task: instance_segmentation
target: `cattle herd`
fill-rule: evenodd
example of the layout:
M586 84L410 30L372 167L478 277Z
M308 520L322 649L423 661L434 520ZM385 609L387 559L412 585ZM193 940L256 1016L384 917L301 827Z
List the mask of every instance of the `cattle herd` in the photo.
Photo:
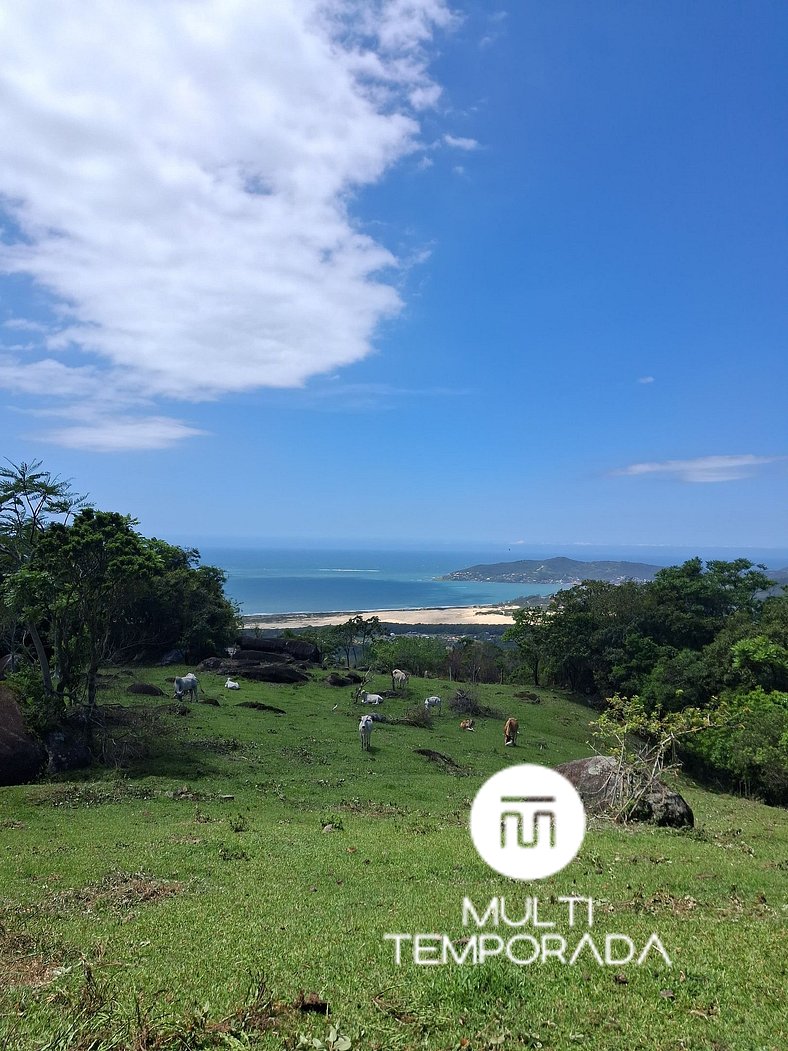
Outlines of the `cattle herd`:
M181 677L175 677L174 681L175 697L179 700L187 699L197 700L199 696L199 681L193 672ZM369 751L371 747L371 737L373 725L373 717L365 713L359 723L359 734L362 750ZM504 746L516 746L519 729L519 724L517 718L509 717L504 726ZM362 690L358 692L358 700L363 705L378 705L385 699L379 694L371 694ZM433 695L424 699L424 708L427 713L435 709L440 715L442 709L442 701L439 696ZM392 678L396 688L406 686L409 678L406 672L395 669L392 673ZM475 731L475 722L471 717L460 722L460 729L464 731ZM228 678L224 688L235 690L240 688L238 683Z

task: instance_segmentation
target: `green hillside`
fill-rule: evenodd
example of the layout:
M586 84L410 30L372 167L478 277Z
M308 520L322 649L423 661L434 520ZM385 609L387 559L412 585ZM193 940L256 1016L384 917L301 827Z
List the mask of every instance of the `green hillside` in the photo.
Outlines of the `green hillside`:
M179 710L167 698L131 697L124 691L134 677L170 689L172 670L115 670L102 679L101 703L111 714L104 739L110 767L47 783L0 790L0 1047L17 1051L81 1049L296 1048L302 1036L328 1047L332 1024L358 1049L575 1048L753 1051L785 1047L785 892L788 867L788 816L784 811L684 784L698 827L688 832L592 823L579 857L559 875L529 886L498 877L478 858L466 830L471 800L484 779L509 763L534 762L549 765L587 754L591 711L560 694L539 690L542 704L527 704L511 686L477 687L478 701L520 720L519 746L504 749L499 716L477 720L477 733L463 733L446 709L431 728L376 723L369 755L361 752L356 731L360 711L347 690L330 688L322 671L305 687L243 683L237 693L223 690L224 677L201 675L207 702ZM481 904L498 895L519 903L536 893L542 916L565 928L556 901L560 895L588 895L596 900L595 932L625 932L641 945L656 931L674 962L671 969L653 955L642 966L600 967L589 954L570 967L553 960L523 968L495 958L477 966L396 966L386 932L443 932L459 940L463 896ZM387 699L379 711L394 719L429 694L454 695L450 682L411 679L408 698ZM429 748L452 760L436 762L414 752ZM283 713L240 706L250 700L281 709ZM368 688L382 690L390 683L381 677Z

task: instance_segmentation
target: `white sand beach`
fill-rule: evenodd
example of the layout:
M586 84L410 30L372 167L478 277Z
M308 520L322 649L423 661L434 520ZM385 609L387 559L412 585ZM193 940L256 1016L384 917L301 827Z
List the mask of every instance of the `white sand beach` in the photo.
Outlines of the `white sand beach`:
M513 623L513 611L519 607L505 604L481 605L462 607L442 607L390 610L349 611L326 613L267 614L243 617L244 628L278 629L314 627L323 627L342 623L358 613L366 618L377 616L382 622L403 625L434 625L438 624L465 625L508 625Z

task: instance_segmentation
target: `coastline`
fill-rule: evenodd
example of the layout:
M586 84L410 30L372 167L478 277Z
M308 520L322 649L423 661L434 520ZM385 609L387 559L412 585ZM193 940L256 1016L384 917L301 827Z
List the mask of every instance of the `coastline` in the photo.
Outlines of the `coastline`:
M395 624L408 626L446 624L457 625L513 625L513 613L519 606L508 603L455 607L417 607L404 609L337 611L322 613L258 614L242 616L244 629L277 629L333 626L344 623L353 616L360 615L366 618L377 616L382 623Z

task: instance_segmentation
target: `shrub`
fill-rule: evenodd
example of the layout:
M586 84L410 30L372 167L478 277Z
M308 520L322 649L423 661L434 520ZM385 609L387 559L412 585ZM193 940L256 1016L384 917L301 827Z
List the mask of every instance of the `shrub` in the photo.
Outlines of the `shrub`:
M24 665L16 671L6 676L6 684L15 694L28 727L37 735L42 736L55 727L63 717L65 710L64 702L60 695L48 693L45 689L39 667L31 665Z

